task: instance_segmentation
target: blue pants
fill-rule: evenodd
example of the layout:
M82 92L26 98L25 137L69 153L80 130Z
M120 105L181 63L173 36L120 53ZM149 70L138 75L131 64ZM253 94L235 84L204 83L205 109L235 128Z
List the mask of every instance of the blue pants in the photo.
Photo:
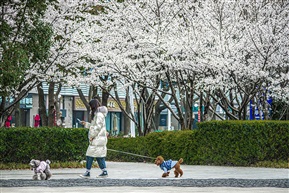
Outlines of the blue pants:
M107 168L106 167L105 157L97 157L96 159L98 164L101 170L102 168L102 170ZM86 169L89 170L91 169L94 158L95 157L86 156Z

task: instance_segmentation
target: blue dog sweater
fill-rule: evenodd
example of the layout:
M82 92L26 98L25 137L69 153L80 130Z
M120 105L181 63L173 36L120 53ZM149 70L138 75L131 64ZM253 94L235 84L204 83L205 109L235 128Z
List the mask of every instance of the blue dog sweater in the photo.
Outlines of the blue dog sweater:
M175 165L177 162L178 161L173 161L170 159L171 160L164 161L160 166L160 167L164 172L165 173L166 173L172 169Z

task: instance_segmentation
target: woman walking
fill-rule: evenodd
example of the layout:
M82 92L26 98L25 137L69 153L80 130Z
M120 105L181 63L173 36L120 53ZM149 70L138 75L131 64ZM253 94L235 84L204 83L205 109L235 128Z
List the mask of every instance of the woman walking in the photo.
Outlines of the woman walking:
M108 110L105 106L99 106L100 104L98 100L94 99L90 101L90 103L92 120L91 123L82 121L80 122L86 127L84 128L89 128L89 132L88 136L89 140L89 145L87 149L86 156L86 172L82 175L79 176L85 178L90 178L90 172L94 158L96 158L98 164L100 169L102 170L102 173L98 176L101 177L107 177L108 173L106 169L106 165L105 158L107 154L107 134L105 120Z

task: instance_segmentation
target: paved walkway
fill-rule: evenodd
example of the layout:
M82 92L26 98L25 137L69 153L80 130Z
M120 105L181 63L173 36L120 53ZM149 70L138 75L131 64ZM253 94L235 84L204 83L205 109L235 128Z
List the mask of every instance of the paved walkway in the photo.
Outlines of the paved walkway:
M287 184L285 188L275 187L253 187L252 183L248 186L243 184L241 188L234 185L211 185L208 187L199 187L198 183L207 180L219 181L223 180L231 181L235 179L242 180L243 183L258 180L265 181L269 179L275 181L285 179L289 181L289 169L260 168L240 167L197 166L181 165L185 175L177 179L173 177L173 172L169 178L161 178L162 170L152 163L141 163L107 162L109 177L100 181L95 178L101 171L97 168L93 168L91 172L91 180L82 179L78 176L83 173L86 169L52 169L53 176L49 182L31 181L32 175L32 170L0 170L0 177L1 183L0 193L22 193L26 192L33 193L39 192L46 193L51 192L62 193L66 192L77 193L83 192L90 193L99 191L104 193L108 192L145 193L151 193L163 191L167 193L180 192L185 193L189 192L204 193L208 192L225 193L233 192L240 193L247 193L251 192L258 193L289 193L289 189ZM148 182L148 187L140 186L129 184L137 181ZM100 187L97 185L91 187L91 183L101 183L103 182L110 182L109 186ZM189 187L180 187L182 182L191 183L195 183L191 188L189 184L184 185ZM57 184L55 188L53 185L58 182L65 183L69 182L69 184ZM7 186L7 182L16 184L14 186ZM118 181L127 182L123 185L119 185ZM172 182L172 185L163 185L159 183L169 183ZM159 186L154 186L152 182L157 182ZM82 185L87 182L90 186Z

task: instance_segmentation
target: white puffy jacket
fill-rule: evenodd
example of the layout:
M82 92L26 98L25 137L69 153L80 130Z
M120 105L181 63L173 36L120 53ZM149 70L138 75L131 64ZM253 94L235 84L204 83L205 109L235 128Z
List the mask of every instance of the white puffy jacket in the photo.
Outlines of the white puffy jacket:
M89 145L87 149L86 156L95 157L106 157L107 153L107 146L106 148L107 140L107 134L105 121L106 113L98 112L97 112L94 117L91 123L86 122L85 127L88 128L89 128L89 132L88 136L89 140Z

